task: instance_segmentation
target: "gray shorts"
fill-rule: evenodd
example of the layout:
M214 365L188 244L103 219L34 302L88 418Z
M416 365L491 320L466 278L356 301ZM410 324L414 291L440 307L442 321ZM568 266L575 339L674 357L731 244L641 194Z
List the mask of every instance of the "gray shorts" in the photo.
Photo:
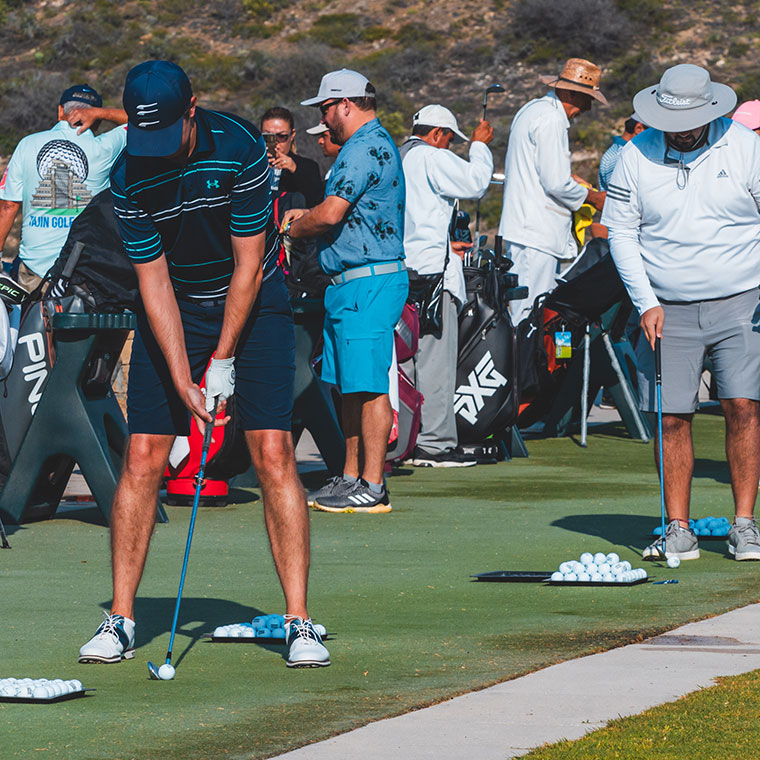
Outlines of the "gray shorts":
M685 414L697 411L699 386L706 355L710 357L720 399L741 398L760 400L760 305L757 288L726 298L688 303L662 303L665 314L662 343L662 405L664 413ZM654 353L642 333L637 349L637 373L641 410L656 412L656 401Z

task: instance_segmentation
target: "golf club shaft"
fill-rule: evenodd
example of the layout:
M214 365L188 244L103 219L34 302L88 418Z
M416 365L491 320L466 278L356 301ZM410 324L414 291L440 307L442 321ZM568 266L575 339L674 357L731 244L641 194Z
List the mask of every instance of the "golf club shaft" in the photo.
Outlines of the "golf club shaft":
M211 413L212 423L206 423L200 462L197 479L186 544L177 597L172 624L169 644L166 657L166 664L171 662L174 639L175 635L186 573L196 517L199 504L200 494L203 484L206 462L212 438L218 403L218 396L214 401L213 409Z
M590 367L590 330L589 325L587 322L585 326L584 341L583 374L581 405L581 446L586 449L587 446L588 408L588 402Z
M661 395L662 381L661 350L661 341L660 337L656 337L655 342L655 374L656 396L657 412L659 464L660 496L662 540L663 542L663 552L666 553L665 525L665 518L664 469L663 458L664 460L663 443L662 418L662 393Z
M0 540L2 544L1 548L6 549L10 549L11 547L7 539L7 536L2 522L0 519Z

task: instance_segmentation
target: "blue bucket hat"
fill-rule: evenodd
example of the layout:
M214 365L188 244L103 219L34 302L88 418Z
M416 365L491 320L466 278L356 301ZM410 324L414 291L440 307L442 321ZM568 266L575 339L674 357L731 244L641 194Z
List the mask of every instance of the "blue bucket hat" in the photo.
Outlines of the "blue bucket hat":
M128 117L127 136L127 153L136 156L165 157L175 154L181 145L183 126L183 118L190 106L192 91L188 77L180 67L168 61L147 61L133 68L127 75L123 97L123 105Z

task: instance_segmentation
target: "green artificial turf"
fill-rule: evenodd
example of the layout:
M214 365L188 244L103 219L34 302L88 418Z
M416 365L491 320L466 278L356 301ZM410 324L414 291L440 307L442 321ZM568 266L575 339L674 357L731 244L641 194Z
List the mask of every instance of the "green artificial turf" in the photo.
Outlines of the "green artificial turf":
M0 705L0 757L147 759L262 758L379 719L505 680L555 662L633 641L689 621L758 600L757 565L728 560L723 542L704 544L701 561L684 563L678 571L648 566L659 579L678 575L679 585L620 588L556 588L524 584L474 583L471 573L506 569L545 570L587 551L615 551L640 567L639 553L659 519L659 490L648 447L611 428L590 437L587 451L568 439L529 441L530 458L463 470L406 469L390 481L394 510L390 515L340 515L312 512L311 615L336 635L329 644L333 665L327 669L291 671L285 667L283 647L209 643L200 637L220 624L245 621L262 612L282 612L281 595L266 541L260 501L253 491L235 490L235 504L224 509L204 508L199 512L174 655L177 675L173 682L150 682L145 661L162 659L166 650L190 509L169 507L170 524L157 526L137 604L137 654L134 660L111 666L77 665L78 647L93 633L110 598L108 532L84 512L12 530L12 551L0 551L0 676L77 678L98 690L90 697L54 705ZM702 414L696 419L697 467L693 516L732 515L720 417Z
M756 760L760 746L760 670L745 674L718 679L718 685L686 696L674 702L650 709L639 715L611 721L608 726L576 741L562 741L539 749L524 756L528 760L587 760L594 758L629 760L651 760L655 757L676 760L712 759L727 757L737 760Z

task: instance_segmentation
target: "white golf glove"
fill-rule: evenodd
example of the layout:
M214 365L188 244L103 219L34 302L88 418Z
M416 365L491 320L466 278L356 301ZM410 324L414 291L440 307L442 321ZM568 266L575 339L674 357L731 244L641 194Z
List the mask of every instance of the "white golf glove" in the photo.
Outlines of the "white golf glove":
M220 403L234 394L235 378L234 357L225 359L212 359L210 366L206 373L205 380L206 410L210 412L214 409L214 398L218 397Z

